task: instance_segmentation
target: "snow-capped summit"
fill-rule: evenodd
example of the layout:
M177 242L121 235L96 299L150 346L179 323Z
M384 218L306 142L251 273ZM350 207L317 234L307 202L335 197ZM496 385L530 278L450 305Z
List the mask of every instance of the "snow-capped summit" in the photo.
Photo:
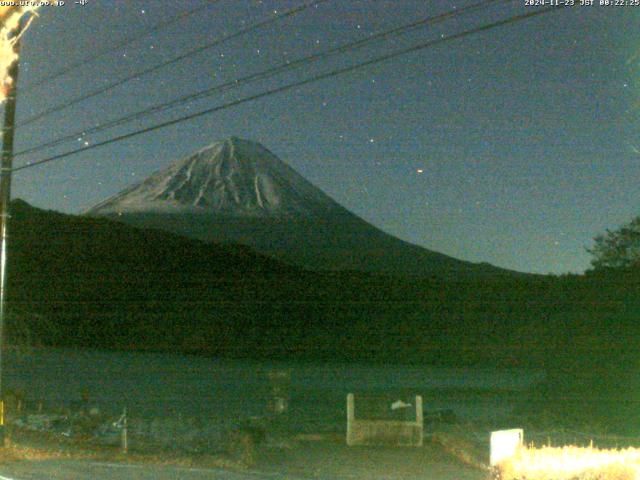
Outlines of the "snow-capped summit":
M312 218L340 207L332 200L259 143L234 137L214 143L154 174L145 180L128 188L94 207L87 212L92 215L135 213L191 213L218 214L235 217Z

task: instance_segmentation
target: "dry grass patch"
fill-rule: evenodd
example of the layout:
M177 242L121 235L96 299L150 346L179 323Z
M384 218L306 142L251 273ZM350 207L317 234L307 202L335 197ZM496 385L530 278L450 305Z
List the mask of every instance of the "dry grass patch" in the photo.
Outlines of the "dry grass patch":
M21 461L63 460L84 460L105 461L135 464L146 464L163 465L188 468L222 468L236 470L243 470L247 468L246 458L235 458L229 455L217 454L185 454L177 452L159 451L154 452L133 450L126 454L122 452L117 448L92 446L84 445L80 442L66 441L51 435L31 432L15 432L7 439L5 448L0 447L0 464Z
M51 449L46 449L7 442L7 443L4 447L0 447L0 464L25 460L38 461L54 459L73 458L78 458L78 456L61 450Z

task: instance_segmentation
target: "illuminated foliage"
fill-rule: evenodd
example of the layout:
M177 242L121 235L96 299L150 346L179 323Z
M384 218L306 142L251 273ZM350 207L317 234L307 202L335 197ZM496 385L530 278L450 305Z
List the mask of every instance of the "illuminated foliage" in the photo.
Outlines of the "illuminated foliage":
M19 37L15 35L15 31L24 15L35 11L39 7L33 6L14 6L5 6L0 8L0 102L5 100L13 80L9 73L11 66L17 59L18 55L15 49L15 45ZM28 22L23 29L23 32L28 26Z
M608 480L635 480L640 472L640 450L631 448L622 450L604 450L593 448L582 448L571 446L557 448L548 447L540 448L521 448L516 455L499 465L497 477L501 480L591 480L595 479Z

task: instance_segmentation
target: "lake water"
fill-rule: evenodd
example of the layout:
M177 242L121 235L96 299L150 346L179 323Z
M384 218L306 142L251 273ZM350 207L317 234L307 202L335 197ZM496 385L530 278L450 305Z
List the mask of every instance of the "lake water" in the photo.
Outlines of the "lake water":
M119 412L126 406L132 415L146 418L178 414L222 422L263 415L273 384L268 378L268 372L287 371L290 375L290 414L304 431L332 431L344 427L346 393L356 392L356 405L359 393L423 394L425 413L441 409L450 409L463 419L481 419L498 421L511 410L515 401L522 392L544 378L543 372L520 369L498 369L354 365L344 364L295 364L222 360L168 354L111 352L63 349L34 349L26 354L9 350L4 357L4 388L22 391L29 400L42 400L49 405L62 405L80 401L84 389L89 393L90 401L106 411Z

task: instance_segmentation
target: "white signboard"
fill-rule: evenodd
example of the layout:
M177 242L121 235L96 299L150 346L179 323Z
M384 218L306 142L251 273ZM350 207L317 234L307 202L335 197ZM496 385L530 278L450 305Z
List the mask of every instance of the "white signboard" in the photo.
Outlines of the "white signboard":
M519 448L523 445L523 429L511 429L507 430L495 431L491 433L490 444L491 449L490 454L490 465L494 466L506 459L514 456Z

